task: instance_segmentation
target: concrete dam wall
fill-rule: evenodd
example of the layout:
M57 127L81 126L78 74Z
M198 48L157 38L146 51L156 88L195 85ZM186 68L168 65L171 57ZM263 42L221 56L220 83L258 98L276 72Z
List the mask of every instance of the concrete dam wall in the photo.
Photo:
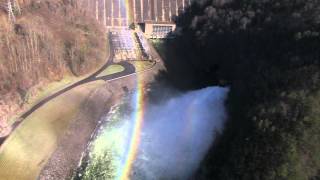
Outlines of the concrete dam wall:
M147 21L164 22L172 22L172 18L178 15L186 9L190 5L192 0L81 0L81 6L85 8L90 10L89 12L97 18L100 22L106 26L114 26L112 27L121 26L128 26L131 22L139 23Z

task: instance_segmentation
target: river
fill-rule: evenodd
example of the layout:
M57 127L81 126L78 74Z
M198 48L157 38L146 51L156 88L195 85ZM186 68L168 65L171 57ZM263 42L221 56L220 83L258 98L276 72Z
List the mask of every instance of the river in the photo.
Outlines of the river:
M123 98L122 103L115 106L101 119L100 124L93 135L76 173L74 179L124 179L128 178L141 180L146 179L186 179L190 177L201 161L215 138L216 134L221 132L226 118L224 103L228 92L228 88L214 87L209 87L204 89L182 93L176 97L172 97L158 104L153 104L149 102L145 102L144 106L137 108L135 102L136 92L133 93ZM137 131L137 120L138 116L136 111L142 111L142 122ZM129 173L126 177L125 172Z

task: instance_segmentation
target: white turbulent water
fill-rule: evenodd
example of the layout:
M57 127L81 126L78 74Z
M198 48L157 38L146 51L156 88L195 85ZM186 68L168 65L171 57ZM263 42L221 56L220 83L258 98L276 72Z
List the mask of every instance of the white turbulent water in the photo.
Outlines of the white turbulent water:
M228 89L219 87L209 87L204 89L188 92L184 94L157 105L149 105L146 109L144 123L141 135L141 139L137 157L134 163L131 175L131 179L147 180L158 179L187 179L194 171L198 166L210 146L214 140L216 133L221 132L226 116L224 104ZM100 169L99 175L104 172L107 178L117 177L121 170L121 161L125 156L125 151L128 147L129 132L133 125L133 117L129 114L126 115L116 112L111 114L107 117L110 123L105 125L100 134L96 139L91 153L95 158L91 159L85 174L94 176L94 172L101 163L97 163L97 156L109 160L102 162L110 164L110 166L103 166L105 170Z

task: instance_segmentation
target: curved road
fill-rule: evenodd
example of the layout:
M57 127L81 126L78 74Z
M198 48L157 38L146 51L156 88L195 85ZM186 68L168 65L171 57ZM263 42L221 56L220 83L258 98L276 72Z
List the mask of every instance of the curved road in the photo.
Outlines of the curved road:
M20 116L20 118L24 119L40 107L49 101L58 96L76 87L84 84L90 82L98 80L105 80L105 81L114 79L131 74L135 74L135 67L131 64L127 62L124 61L119 63L114 63L113 61L113 57L114 55L113 50L110 43L110 52L109 57L106 63L98 70L94 73L88 77L73 84L49 96L42 100ZM97 78L97 76L109 66L116 64L123 66L125 70L121 72L109 75ZM17 122L20 123L21 121Z
M111 42L109 42L110 46L109 47L109 51L110 53L106 63L99 69L91 75L90 76L71 85L47 97L42 100L36 104L31 108L25 112L20 116L20 120L16 121L12 126L12 129L10 134L4 137L0 137L0 146L5 141L7 137L9 137L12 132L16 129L23 120L39 108L44 105L51 100L64 93L74 88L84 84L87 83L98 80L103 80L107 81L120 78L126 76L137 73L135 67L131 64L125 61L118 63L114 63L113 61L114 53L113 48ZM121 72L101 77L97 77L100 73L104 71L107 67L111 65L116 65L114 64L122 65L125 69L125 70ZM109 37L109 41L111 41L110 39Z

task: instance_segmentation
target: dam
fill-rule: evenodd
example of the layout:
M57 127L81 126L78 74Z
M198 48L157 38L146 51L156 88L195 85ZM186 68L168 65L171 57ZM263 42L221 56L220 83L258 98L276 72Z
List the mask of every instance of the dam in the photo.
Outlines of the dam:
M142 23L147 21L158 22L173 22L173 18L183 12L187 7L191 5L192 0L82 0L80 2L82 7L89 10L89 12L93 14L100 23L108 27L123 27L128 26L132 23Z

